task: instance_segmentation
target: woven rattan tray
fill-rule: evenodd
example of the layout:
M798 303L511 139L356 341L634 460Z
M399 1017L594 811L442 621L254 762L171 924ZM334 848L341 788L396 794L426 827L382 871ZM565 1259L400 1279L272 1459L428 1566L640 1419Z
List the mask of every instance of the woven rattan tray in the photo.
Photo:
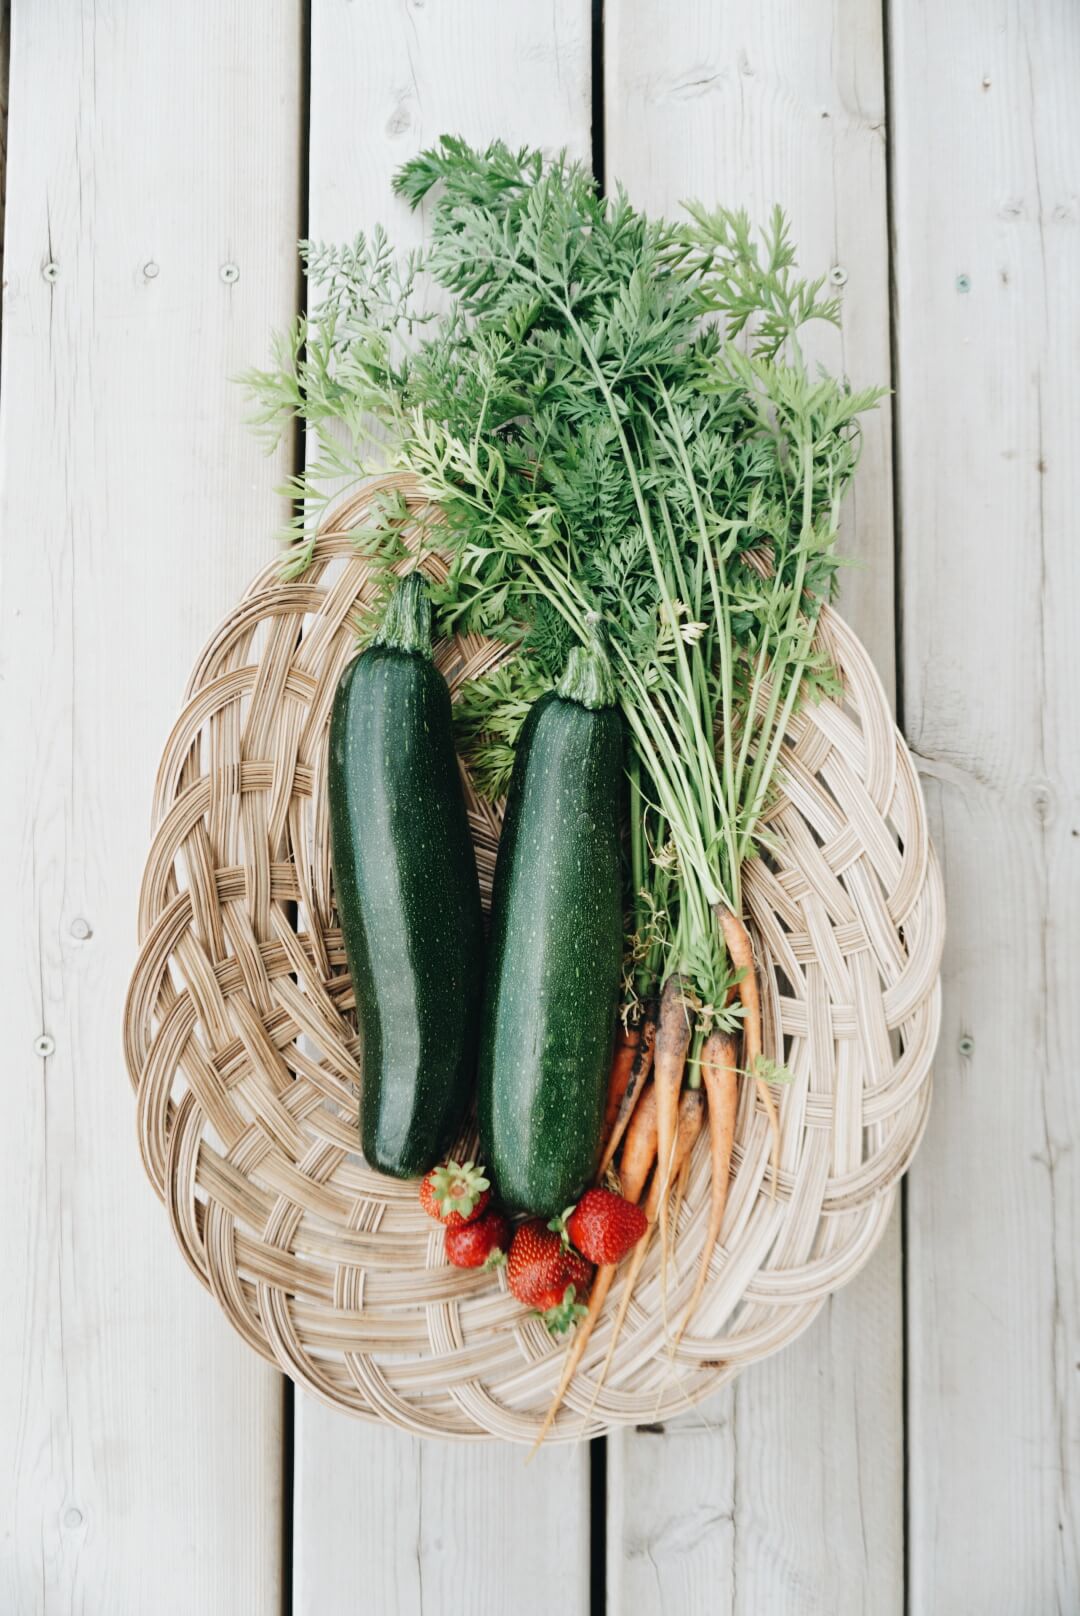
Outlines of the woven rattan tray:
M246 1341L319 1397L342 1410L435 1437L532 1439L550 1399L565 1350L507 1293L504 1277L448 1267L439 1228L420 1211L415 1186L372 1174L356 1152L358 1073L352 996L333 905L324 786L331 696L354 646L353 617L367 586L366 566L350 539L380 486L404 492L416 534L436 516L405 477L370 485L326 524L307 574L283 583L277 563L259 576L200 656L160 765L139 915L140 950L125 1012L125 1053L136 1096L141 1156L187 1260ZM746 1364L778 1350L808 1326L827 1295L852 1277L874 1250L925 1122L938 1021L943 902L916 775L866 652L837 615L824 611L819 634L843 679L844 701L809 706L792 724L770 859L749 866L744 887L762 981L766 1053L787 1061L795 1080L777 1090L783 1127L779 1184L772 1194L768 1122L749 1084L743 1085L729 1202L705 1297L673 1358L666 1352L657 1249L651 1250L587 1433L671 1414L708 1395ZM708 1155L702 1140L688 1182L668 1284L668 1314L676 1319L695 1276L708 1204ZM551 1439L580 1438L620 1295L617 1281ZM497 664L505 648L465 637L440 647L439 661L451 684ZM492 874L499 818L468 794L484 889Z

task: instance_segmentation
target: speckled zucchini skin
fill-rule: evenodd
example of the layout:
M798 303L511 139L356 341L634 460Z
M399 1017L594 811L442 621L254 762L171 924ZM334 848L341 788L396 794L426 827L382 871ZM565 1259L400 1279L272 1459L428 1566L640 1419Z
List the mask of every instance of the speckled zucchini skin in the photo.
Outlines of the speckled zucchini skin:
M615 707L589 708L552 692L533 705L519 739L496 865L478 1074L478 1107L482 1158L509 1208L552 1216L573 1201L595 1171L610 1064L622 956L621 807L624 779L622 722Z
M451 730L451 704L447 685L428 655L378 644L360 655L345 671L335 696L330 727L329 792L331 851L337 901L363 1042L361 1144L367 1163L384 1173L403 1178L423 1174L440 1158L460 1124L472 1093L483 973L483 929L478 879Z

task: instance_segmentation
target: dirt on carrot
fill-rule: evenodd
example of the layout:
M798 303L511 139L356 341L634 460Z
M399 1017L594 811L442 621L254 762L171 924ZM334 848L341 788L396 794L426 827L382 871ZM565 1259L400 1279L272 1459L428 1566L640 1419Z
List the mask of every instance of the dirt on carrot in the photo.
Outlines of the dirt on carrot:
M672 1181L681 1088L691 1036L691 1020L686 998L690 986L683 977L674 974L666 981L661 997L654 1057L654 1084L657 1095L657 1173L659 1181L660 1230L663 1259L667 1263L667 1191Z

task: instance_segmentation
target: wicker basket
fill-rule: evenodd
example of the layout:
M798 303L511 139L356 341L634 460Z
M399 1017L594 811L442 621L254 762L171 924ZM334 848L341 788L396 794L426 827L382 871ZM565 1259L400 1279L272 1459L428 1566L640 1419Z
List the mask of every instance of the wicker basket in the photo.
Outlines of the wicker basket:
M398 487L409 501L411 540L436 516L405 477L372 484L334 515L301 582L284 583L275 564L257 579L200 656L160 766L139 917L141 945L125 1012L125 1053L136 1096L141 1156L188 1262L248 1343L323 1400L350 1413L437 1437L532 1439L551 1397L565 1350L507 1293L504 1277L448 1267L439 1230L420 1210L415 1186L372 1174L357 1153L358 1066L352 995L333 906L324 790L329 712L339 673L352 653L354 609L368 586L365 565L349 538L379 487ZM749 1083L742 1086L729 1204L703 1302L673 1357L666 1351L657 1250L647 1258L605 1386L586 1420L621 1289L617 1281L552 1435L565 1440L678 1412L804 1331L828 1294L853 1276L874 1250L925 1122L938 1021L943 902L916 775L867 655L839 617L824 611L819 635L843 677L845 701L809 706L792 725L779 806L770 819L776 854L747 868L745 889L762 982L766 1052L787 1060L795 1079L777 1091L782 1121L781 1171L773 1195L768 1122ZM693 1160L668 1279L668 1315L676 1318L694 1280L708 1207L708 1156L703 1140ZM472 637L442 645L438 659L451 684L497 665L506 649ZM468 794L483 886L489 887L498 836L498 814Z

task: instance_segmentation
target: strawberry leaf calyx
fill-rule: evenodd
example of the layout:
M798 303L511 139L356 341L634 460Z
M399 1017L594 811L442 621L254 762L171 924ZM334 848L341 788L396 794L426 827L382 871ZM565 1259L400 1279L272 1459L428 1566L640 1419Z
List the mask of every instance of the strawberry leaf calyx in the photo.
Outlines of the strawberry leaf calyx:
M493 1271L506 1265L507 1253L499 1247L495 1247L488 1255L482 1266L484 1271Z
M484 1174L484 1168L470 1161L460 1164L450 1159L445 1165L432 1169L430 1176L433 1197L443 1219L456 1212L463 1218L468 1218L478 1204L483 1194L490 1186L490 1181Z
M540 1316L551 1334L556 1335L563 1334L587 1314L587 1308L576 1300L577 1291L575 1285L571 1283L566 1288L561 1303L544 1311Z
M562 1213L552 1218L547 1224L547 1228L560 1236L564 1248L570 1246L571 1242L568 1230L568 1221L575 1210L576 1203L565 1208Z

